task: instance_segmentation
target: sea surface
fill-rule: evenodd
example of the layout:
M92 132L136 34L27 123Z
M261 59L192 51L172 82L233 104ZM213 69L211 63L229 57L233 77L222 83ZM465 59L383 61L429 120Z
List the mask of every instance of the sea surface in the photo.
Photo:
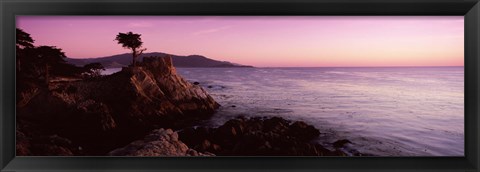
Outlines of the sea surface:
M333 149L331 144L337 140L344 139L350 140L353 144L348 144L344 151L351 153L359 152L381 156L464 156L464 67L403 67L335 68L177 68L178 73L191 82L198 82L222 105L218 111L210 120L206 121L204 125L217 126L239 115L252 116L278 116L293 120L301 120L320 129L321 134L317 141L329 148Z

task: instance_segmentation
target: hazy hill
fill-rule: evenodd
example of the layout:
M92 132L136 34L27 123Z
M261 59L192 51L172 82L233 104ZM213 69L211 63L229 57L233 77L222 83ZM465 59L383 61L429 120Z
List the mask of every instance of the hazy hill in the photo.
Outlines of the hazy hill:
M180 56L176 55L171 55L173 62L174 67L253 67L251 66L247 66L233 63L225 61L219 61L215 60L199 55ZM100 63L107 68L114 68L127 66L131 64L132 58L132 53L127 53L105 57L95 58L82 59L66 58L67 62L71 63L78 66L82 66L89 63L99 62ZM146 53L141 55L136 61L142 61L143 57L154 56L160 56L162 57L167 55L166 53L155 52L151 53Z

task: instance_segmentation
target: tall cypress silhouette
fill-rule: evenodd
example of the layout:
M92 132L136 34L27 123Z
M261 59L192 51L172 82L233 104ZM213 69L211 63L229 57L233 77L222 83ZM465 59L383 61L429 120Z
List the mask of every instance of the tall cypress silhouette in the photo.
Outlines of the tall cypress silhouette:
M143 42L141 41L140 34L137 34L130 32L126 33L120 33L117 35L115 40L119 41L118 42L118 44L122 44L122 47L127 48L132 50L133 57L132 62L132 66L135 66L136 64L136 58L142 54L146 49L147 48L143 48L142 50L142 46Z

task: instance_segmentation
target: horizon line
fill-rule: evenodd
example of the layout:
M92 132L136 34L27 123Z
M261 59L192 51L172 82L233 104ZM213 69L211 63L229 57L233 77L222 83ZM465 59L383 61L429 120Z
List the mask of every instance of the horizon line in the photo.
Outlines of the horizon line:
M464 67L464 65L460 66L415 66L417 65L409 66L256 66L244 64L239 64L242 66L248 66L256 68L384 68L405 67ZM180 56L202 56L209 59L219 61L225 61L223 60L219 60L211 58L208 57L203 55L197 54L182 55L169 53L158 51L154 51L152 52L148 52L143 54L152 53L162 53L167 55ZM128 54L132 54L130 53L120 53L122 54L118 54L107 56L98 57L84 58L76 58L68 57L66 58L75 59L92 59L105 58L114 56ZM229 62L232 63L236 63L234 62Z

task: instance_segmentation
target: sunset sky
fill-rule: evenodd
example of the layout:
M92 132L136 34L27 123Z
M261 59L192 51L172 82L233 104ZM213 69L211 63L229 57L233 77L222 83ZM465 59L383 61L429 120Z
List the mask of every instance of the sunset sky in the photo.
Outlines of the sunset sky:
M344 16L281 16L253 16L247 17L227 16L65 16L18 16L17 21L17 27L22 29L33 37L36 45L51 45L63 49L67 56L71 58L85 58L102 57L131 52L121 47L114 39L119 32L131 32L142 34L143 47L147 48L147 52L162 52L179 55L190 55L194 54L203 55L212 59L262 67L312 67L335 66L463 66L464 61L464 23L463 16Z

